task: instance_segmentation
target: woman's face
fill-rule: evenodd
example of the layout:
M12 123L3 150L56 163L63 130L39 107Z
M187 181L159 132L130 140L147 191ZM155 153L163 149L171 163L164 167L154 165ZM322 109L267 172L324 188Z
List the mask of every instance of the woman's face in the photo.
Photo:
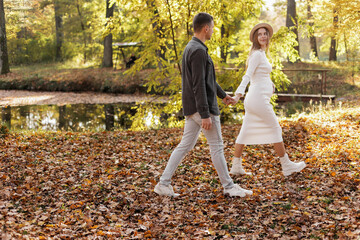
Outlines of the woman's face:
M260 45L262 48L267 47L268 41L268 34L265 28L260 28L258 31L258 41Z

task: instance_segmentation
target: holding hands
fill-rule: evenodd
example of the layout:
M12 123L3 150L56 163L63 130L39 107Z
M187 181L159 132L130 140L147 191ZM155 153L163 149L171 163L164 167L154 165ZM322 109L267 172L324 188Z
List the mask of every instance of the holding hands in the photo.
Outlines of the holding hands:
M234 105L238 102L242 95L241 94L237 94L237 95L234 96L236 97L230 97L232 96L226 95L226 96L223 100L222 98L223 103L227 105Z

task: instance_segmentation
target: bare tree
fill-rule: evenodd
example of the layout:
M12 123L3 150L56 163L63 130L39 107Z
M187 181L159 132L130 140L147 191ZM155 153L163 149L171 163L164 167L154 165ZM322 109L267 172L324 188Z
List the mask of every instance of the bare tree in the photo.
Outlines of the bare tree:
M112 39L112 34L111 32L105 37L104 42L104 50L103 63L103 67L113 67L113 58ZM110 0L106 0L106 18L109 19L113 16L115 4L112 4L110 7Z
M291 27L292 27L292 31L296 34L296 39L299 44L297 24L296 4L295 0L287 0L287 8L286 23L286 27L290 28ZM300 55L300 47L299 45L294 48L299 52Z
M5 74L10 72L9 62L8 59L7 44L6 31L5 16L4 5L3 0L0 0L0 62L1 74Z

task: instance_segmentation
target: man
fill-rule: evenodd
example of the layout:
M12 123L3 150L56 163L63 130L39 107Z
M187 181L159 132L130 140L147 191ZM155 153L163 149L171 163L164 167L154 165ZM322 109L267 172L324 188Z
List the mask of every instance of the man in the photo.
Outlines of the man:
M220 86L216 82L214 66L212 60L207 51L208 49L205 44L205 40L210 40L213 33L214 24L213 17L206 13L200 13L195 16L193 21L194 35L192 39L187 45L183 53L182 68L182 95L183 111L185 118L185 124L183 136L180 143L173 152L163 173L158 184L156 185L154 190L157 194L162 195L176 197L180 195L175 193L171 185L171 179L177 167L185 156L195 145L201 130L203 132L210 146L211 158L218 174L223 187L225 195L245 197L247 194L252 196L252 191L243 189L239 186L235 184L229 175L224 155L220 121L220 113L217 102L217 96L221 98L225 104L235 103L233 98L226 94Z

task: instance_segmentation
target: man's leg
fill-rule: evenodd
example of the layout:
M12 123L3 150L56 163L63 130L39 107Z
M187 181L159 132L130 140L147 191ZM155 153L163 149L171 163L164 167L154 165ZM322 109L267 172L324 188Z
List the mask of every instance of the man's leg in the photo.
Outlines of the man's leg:
M234 185L233 181L229 174L227 164L225 160L224 153L224 149L221 131L220 119L219 116L211 116L212 124L211 129L207 130L202 129L203 132L207 140L210 147L211 157L212 161L219 176L222 186L226 189L232 188ZM195 121L201 124L201 118L198 113L191 116Z
M181 141L179 145L175 149L172 153L165 169L160 179L160 184L166 186L171 185L171 179L176 169L182 160L185 156L195 145L197 141L199 134L201 130L201 126L190 117L186 117L183 136Z

